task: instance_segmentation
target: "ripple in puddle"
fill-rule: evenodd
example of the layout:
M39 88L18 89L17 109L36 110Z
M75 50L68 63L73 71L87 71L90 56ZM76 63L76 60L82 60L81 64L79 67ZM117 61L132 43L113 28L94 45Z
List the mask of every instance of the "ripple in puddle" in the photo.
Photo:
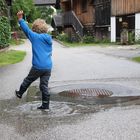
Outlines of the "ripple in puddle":
M4 111L13 115L26 115L26 117L36 118L45 117L57 117L73 115L77 113L77 111L73 109L74 103L61 102L51 101L50 105L50 109L47 111L38 110L37 108L40 104L40 101L32 101L34 102L29 102L25 104L24 104L14 107L7 109L4 110Z

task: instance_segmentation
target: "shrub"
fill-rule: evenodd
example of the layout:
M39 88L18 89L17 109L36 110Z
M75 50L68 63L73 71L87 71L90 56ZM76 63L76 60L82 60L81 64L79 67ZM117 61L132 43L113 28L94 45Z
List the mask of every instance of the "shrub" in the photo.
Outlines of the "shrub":
M137 39L136 42L138 44L140 44L140 39Z
M101 40L101 43L110 43L110 39L106 38L105 38Z
M135 33L133 32L129 32L128 35L128 44L134 44L135 40Z
M58 35L57 34L56 39L57 39L61 41L70 42L70 40L67 34L63 33Z
M1 17L0 18L0 49L8 46L10 41L11 35L10 30L11 32L10 24L8 18L4 16L3 16Z
M95 41L94 36L84 36L83 39L83 43L93 43Z
M100 43L99 44L101 43L105 44L103 43L110 43L110 39L106 38L101 39L97 38L95 38L95 43L98 43L96 44Z

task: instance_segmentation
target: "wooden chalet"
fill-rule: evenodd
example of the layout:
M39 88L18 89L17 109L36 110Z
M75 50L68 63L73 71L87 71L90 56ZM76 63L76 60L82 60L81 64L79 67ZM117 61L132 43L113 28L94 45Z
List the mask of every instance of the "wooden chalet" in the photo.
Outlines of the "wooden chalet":
M60 29L60 25L61 25L65 33L66 33L72 38L76 38L76 37L80 38L84 36L84 34L88 34L93 35L94 33L94 31L95 19L93 15L94 15L93 0L60 0L60 3L63 13L59 13L59 15L54 17L53 20L53 27L59 27Z
M135 33L135 39L136 37L137 39L140 34L140 0L60 0L60 2L63 13L59 14L59 17L55 16L53 20L53 26L58 27L62 27L58 29L63 29L64 32L68 33L71 37L74 33L82 37L85 35L91 35L96 36L96 38L102 39L106 38L111 39L111 42L115 42L120 39L122 29L122 25L125 21L128 25L128 30L134 31Z
M112 0L111 3L111 41L114 42L115 42L120 39L120 36L122 28L123 23L127 23L128 27L128 31L134 31L135 35L135 39L140 39L140 0Z
M105 38L110 38L110 27L111 5L111 0L61 0L61 7L63 11L63 13L61 14L63 18L61 18L64 31L70 35L68 36L73 36L74 32L75 33L79 36L82 37L85 35L95 36L102 39ZM56 17L56 15L54 18L54 22ZM55 24L57 27L57 22ZM57 18L58 20L58 17ZM60 23L60 20L59 21Z

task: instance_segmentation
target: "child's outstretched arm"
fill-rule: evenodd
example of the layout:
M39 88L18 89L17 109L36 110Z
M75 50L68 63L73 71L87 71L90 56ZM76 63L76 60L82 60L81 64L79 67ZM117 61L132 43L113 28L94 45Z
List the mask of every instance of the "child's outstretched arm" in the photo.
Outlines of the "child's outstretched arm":
M17 14L19 25L20 23L20 26L24 32L25 34L29 39L30 40L32 40L33 35L34 37L34 32L29 28L27 24L23 18L23 11L19 11Z

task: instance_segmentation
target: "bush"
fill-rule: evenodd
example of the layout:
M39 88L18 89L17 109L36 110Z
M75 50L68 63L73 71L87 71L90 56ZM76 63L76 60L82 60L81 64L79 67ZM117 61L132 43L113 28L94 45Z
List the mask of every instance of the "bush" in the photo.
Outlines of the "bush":
M128 44L134 44L135 42L135 33L133 32L129 32L128 35Z
M0 18L0 49L8 46L10 41L11 35L11 30L9 21L7 17L3 16L1 17Z
M93 43L101 44L99 43L107 44L105 43L110 43L110 39L106 38L101 39L97 38L95 38L95 42Z
M95 41L94 37L92 36L84 36L83 39L83 43L88 43L86 44L90 43L94 43Z
M58 35L57 34L56 39L57 39L61 41L68 42L70 42L70 40L67 34L63 33Z
M135 42L138 44L140 44L140 39L137 39Z
M104 43L110 43L110 39L106 38L103 39L99 42Z

